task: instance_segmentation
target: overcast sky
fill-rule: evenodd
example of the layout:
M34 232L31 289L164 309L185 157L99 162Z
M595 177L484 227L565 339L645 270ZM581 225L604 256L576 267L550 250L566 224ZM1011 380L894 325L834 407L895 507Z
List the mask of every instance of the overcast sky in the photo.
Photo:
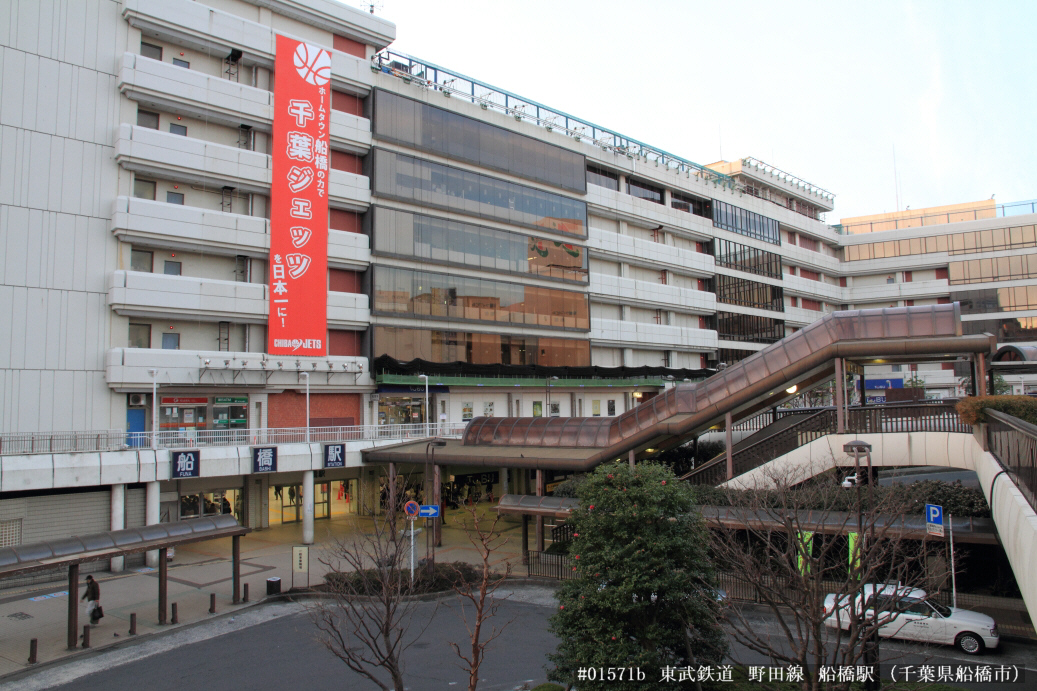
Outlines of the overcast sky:
M1037 53L1031 42L1037 19L1037 3L1030 0L863 2L592 0L513 1L379 0L375 12L398 26L394 49L457 71L703 164L752 155L837 194L835 210L826 219L892 211L903 209L995 198L1000 203L1037 199Z

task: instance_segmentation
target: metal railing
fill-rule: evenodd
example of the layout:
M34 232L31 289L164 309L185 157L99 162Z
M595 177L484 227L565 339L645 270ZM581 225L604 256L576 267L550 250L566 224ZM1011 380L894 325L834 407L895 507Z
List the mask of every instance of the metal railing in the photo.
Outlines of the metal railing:
M1008 217L1019 215L1037 213L1037 201L1032 200L998 205L984 205L973 209L951 210L936 214L921 215L904 218L889 219L833 226L840 234L859 234L946 224L984 219Z
M929 403L864 406L849 408L845 426L847 434L915 432L921 431L971 433L971 426L962 422L952 404L933 402ZM802 420L733 453L733 473L737 476L794 450L816 439L836 432L836 409L826 408L805 410L817 411L806 415ZM726 452L720 454L680 478L696 484L719 484L727 480Z
M460 437L467 423L428 423L327 427L295 428L177 430L165 430L157 432L127 432L119 430L88 432L33 433L0 435L0 455L18 455L110 451L153 447L165 449L301 443L314 443L416 439L430 437Z
M1032 508L1037 512L1037 426L1014 417L991 409L984 409L988 420L987 431L988 448L1015 483Z
M573 563L570 557L566 555L535 551L526 551L527 576L539 576L558 579L575 579Z
M595 124L461 74L386 48L372 57L372 70L392 75L417 86L442 92L446 96L454 96L478 105L484 109L494 109L520 120L532 122L549 130L556 130L579 141L586 140L606 151L613 151L629 158L639 157L646 161L653 161L676 172L695 176L735 189L735 180L729 176Z

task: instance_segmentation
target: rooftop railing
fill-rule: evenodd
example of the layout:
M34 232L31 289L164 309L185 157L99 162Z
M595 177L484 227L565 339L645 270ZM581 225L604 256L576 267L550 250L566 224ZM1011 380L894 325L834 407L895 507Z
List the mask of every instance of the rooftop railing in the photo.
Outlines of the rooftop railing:
M603 149L633 158L639 157L646 161L653 161L672 170L735 189L735 181L731 177L593 123L458 73L395 51L384 50L372 57L372 70L392 75L417 86L442 92L445 97L457 97L478 105L484 109L494 109L521 121L532 122L550 131L556 130L578 141L586 140Z
M857 234L888 231L995 218L1009 217L1037 213L1037 200L1032 200L991 206L985 206L972 209L945 211L941 213L874 221L832 226L840 234Z
M467 423L429 423L297 428L178 430L164 430L157 432L128 432L120 430L69 432L0 434L0 455L19 455L115 451L150 448L167 449L285 444L292 443L329 443L359 441L387 441L439 437L460 438Z

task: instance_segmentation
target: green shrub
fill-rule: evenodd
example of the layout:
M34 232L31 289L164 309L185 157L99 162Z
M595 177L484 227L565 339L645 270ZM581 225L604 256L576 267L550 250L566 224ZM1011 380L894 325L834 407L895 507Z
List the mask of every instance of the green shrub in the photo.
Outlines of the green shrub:
M551 683L544 683L536 687L531 691L565 691L565 687L557 684Z
M997 396L968 397L959 401L956 405L956 409L962 421L968 424L975 424L989 422L982 410L989 408L1017 418L1032 424L1037 424L1037 399L1028 396L1003 395Z
M580 485L588 478L585 474L579 474L571 476L556 486L552 492L552 496L559 497L575 498Z
M413 594L419 594L449 591L456 585L478 583L481 579L481 572L474 566L466 562L437 563L431 578L423 565L416 565ZM365 593L361 574L356 572L330 572L325 575L325 581L329 589L342 594L357 593ZM404 590L408 589L410 580L409 559L392 575L404 583ZM372 569L366 572L372 592L366 594L374 596L379 594L381 582L376 571Z

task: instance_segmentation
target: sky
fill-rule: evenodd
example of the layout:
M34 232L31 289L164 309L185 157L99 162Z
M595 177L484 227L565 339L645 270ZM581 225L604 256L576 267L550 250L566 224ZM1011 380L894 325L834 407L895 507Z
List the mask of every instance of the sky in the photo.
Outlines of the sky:
M844 217L990 199L1003 203L1037 199L1037 53L1030 44L1037 19L1037 3L1029 0L815 2L744 0L625 1L603 0L376 0L375 13L397 25L397 39L392 48L580 117L701 164L753 156L834 193L836 209L825 218L831 224ZM348 0L347 5L368 8L361 0Z

